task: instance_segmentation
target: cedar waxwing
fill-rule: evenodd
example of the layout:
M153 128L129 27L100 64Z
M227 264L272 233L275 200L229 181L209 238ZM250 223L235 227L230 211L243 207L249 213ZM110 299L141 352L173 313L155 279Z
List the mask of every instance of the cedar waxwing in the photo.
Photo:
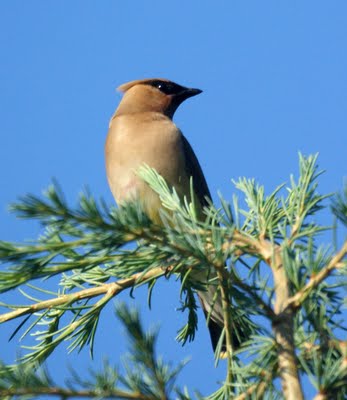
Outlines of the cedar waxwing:
M192 177L198 210L200 218L204 218L202 211L203 207L208 205L207 199L211 198L209 190L200 165L190 145L179 129L172 120L173 115L180 104L185 100L202 92L198 89L187 88L165 79L145 79L130 82L122 85L117 89L125 94L111 120L105 148L107 178L114 197L119 205L125 202L136 198L142 203L145 211L153 221L160 224L161 220L159 212L161 205L159 197L136 174L136 170L144 164L154 168L166 181L169 185L174 187L180 196L190 198L190 177ZM216 347L224 326L220 295L214 300L216 288L210 285L206 291L199 291L198 295L206 317L210 313L212 303L213 307L208 325L214 351ZM239 345L239 341L234 334L233 342L235 348ZM226 351L223 345L222 352Z

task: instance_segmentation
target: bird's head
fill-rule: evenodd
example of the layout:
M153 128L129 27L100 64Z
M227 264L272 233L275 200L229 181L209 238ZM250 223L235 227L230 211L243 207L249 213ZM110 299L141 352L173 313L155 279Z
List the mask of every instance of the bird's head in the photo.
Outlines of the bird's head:
M188 88L165 79L155 78L132 81L122 85L117 89L125 94L117 110L117 114L144 112L156 112L163 113L171 119L179 105L185 100L202 92L200 89Z

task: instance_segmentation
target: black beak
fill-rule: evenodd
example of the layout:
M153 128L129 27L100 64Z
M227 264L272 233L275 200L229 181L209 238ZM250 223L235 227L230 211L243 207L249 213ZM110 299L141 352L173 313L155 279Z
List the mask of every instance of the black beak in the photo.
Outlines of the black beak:
M181 87L181 89L178 93L170 95L172 96L172 100L170 105L166 113L171 119L179 105L187 99L191 97L195 96L203 92L202 91L202 90L194 88L191 88Z
M202 91L202 90L195 88L188 88L184 91L186 98L187 98L195 96L203 92Z
M177 99L180 103L189 98L197 95L203 92L202 91L202 90L194 88L184 88L180 93L176 95Z

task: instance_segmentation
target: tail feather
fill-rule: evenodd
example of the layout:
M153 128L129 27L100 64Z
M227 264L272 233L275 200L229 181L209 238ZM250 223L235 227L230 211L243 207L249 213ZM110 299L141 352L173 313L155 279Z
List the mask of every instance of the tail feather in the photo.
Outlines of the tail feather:
M210 335L212 346L214 351L216 350L218 343L223 332L224 326L223 310L222 305L222 301L220 293L217 293L217 289L215 286L209 285L206 291L199 291L198 294L199 299L206 318L208 321L208 327ZM247 339L246 337L241 337L239 332L236 333L233 329L231 338L234 351L239 348L243 341ZM226 352L226 341L225 336L221 348L221 358L225 358L223 356Z

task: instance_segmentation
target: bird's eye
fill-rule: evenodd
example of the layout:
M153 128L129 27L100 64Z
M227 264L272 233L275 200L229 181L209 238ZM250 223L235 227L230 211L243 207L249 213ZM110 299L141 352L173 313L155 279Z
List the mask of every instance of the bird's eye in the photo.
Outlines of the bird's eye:
M155 81L150 81L148 84L156 88L167 95L174 95L180 93L184 88L181 86L172 82L167 82L159 80L153 80Z

